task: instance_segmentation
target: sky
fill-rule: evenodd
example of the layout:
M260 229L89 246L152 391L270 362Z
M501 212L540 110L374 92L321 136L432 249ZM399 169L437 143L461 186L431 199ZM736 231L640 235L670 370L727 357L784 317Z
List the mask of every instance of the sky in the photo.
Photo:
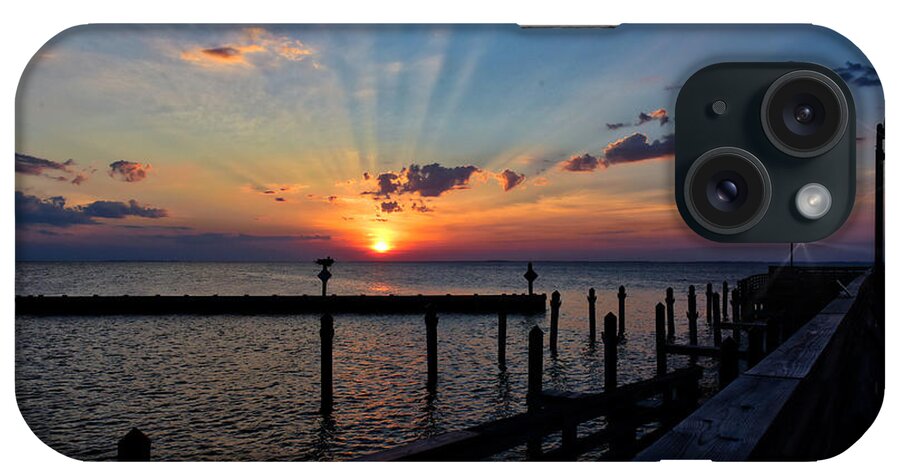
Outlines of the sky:
M514 25L348 26L111 26L95 25L64 31L38 51L24 72L17 95L15 169L17 260L307 260L329 255L341 260L785 260L786 245L722 245L697 236L682 222L673 200L674 105L680 85L698 68L721 61L813 61L836 69L849 83L857 105L858 187L855 211L842 229L824 241L800 246L798 259L866 261L872 258L874 126L884 115L880 83L864 56L850 42L827 30L811 26L701 27L626 26L613 29L522 29Z

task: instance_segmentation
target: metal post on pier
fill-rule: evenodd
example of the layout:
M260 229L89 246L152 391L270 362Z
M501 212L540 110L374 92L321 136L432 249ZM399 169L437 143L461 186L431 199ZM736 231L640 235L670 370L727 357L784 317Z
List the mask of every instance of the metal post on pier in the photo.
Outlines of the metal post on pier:
M697 319L698 319L695 287L690 284L688 292L688 309L687 313L689 332L689 344L693 346L698 345L697 326Z
M137 428L132 428L127 434L118 441L117 450L117 460L122 461L135 462L150 461L151 449L151 439Z
M555 357L557 354L558 326L560 308L561 304L561 300L559 291L554 291L551 296L551 303L550 301L551 309L550 332L550 349L551 355Z
M588 294L587 298L589 306L588 307L589 333L589 342L593 344L596 340L596 303L597 299L596 292L594 288L590 288Z
M666 296L665 300L666 304L666 313L667 331L666 335L668 340L675 340L674 300L674 291L672 287L666 288Z
M528 295L534 295L533 286L533 282L538 278L538 274L534 271L533 267L532 262L529 262L527 266L527 270L524 276L528 283Z
M331 414L333 407L333 352L334 322L333 317L329 314L323 314L320 320L320 360L321 364L320 369L321 388L320 411L323 414Z
M327 296L327 284L328 280L332 277L332 273L328 269L334 264L334 260L329 255L328 257L315 260L315 263L322 266L322 270L318 273L317 277L322 281L322 297Z
M617 354L618 336L616 328L617 326L617 319L616 315L612 313L608 313L604 318L604 330L603 334L604 352L604 392L609 392L614 390L617 386Z
M620 285L617 296L618 298L618 317L619 321L618 328L618 336L620 340L624 338L625 330L625 300L627 296L624 285Z
M717 347L721 346L722 342L721 322L720 305L720 298L718 294L714 292L712 296L713 327L714 337L714 345Z
M427 388L431 391L435 391L438 379L437 333L438 317L433 307L430 304L426 310L426 314L424 319L426 326L427 367Z
M507 329L507 313L501 310L498 314L498 365L500 369L506 369L506 351Z
M655 337L656 341L657 373L658 376L662 376L666 374L667 370L666 339L665 319L666 307L661 303L656 304L656 333Z

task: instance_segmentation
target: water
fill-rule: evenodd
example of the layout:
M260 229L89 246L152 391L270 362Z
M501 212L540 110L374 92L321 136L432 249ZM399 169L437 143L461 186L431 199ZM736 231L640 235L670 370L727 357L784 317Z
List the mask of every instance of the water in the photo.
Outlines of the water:
M548 319L543 316L509 316L506 372L496 366L496 315L440 315L439 332L439 389L433 397L426 392L424 322L420 315L335 315L334 363L335 409L331 418L320 417L318 411L318 315L276 316L150 316L16 317L16 389L19 408L38 438L65 455L88 460L115 458L117 440L135 426L152 437L154 460L346 460L413 440L525 411L527 331L536 324L547 330ZM545 355L545 388L585 391L603 390L603 346L588 343L586 290L596 287L598 322L608 312L617 312L616 291L620 284L627 286L626 341L620 348L619 377L620 385L654 376L654 307L669 285L675 289L678 341L686 343L686 294L689 284L697 285L699 313L705 315L704 283L736 282L739 278L766 271L765 263L536 263L536 292L562 292L558 359ZM16 294L120 295L187 294L317 294L320 285L315 264L300 263L17 263ZM511 293L525 291L525 263L337 263L328 293L347 294ZM701 343L712 338L703 318L699 323ZM714 386L714 371L705 371L704 386ZM672 368L686 365L686 358L669 358Z

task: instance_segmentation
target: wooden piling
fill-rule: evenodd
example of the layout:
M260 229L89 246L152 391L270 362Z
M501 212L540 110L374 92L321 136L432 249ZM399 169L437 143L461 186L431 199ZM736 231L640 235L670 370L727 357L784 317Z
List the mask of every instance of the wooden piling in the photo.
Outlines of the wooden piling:
M329 314L324 314L320 320L320 342L321 346L320 359L321 364L320 371L321 387L320 410L321 414L328 414L332 412L333 406L333 340L334 334L333 317Z
M665 300L666 306L667 340L674 340L675 338L674 304L674 291L672 287L666 288L666 296Z
M561 304L561 300L559 291L554 291L551 296L551 304L550 302L551 309L550 332L550 351L552 356L557 356L557 351L558 329L559 313Z
M717 347L721 346L722 342L721 322L720 305L719 306L720 301L718 293L713 293L712 298L712 305L714 341L714 345Z
M708 325L712 323L712 297L713 293L712 288L712 283L708 282L706 286L706 319Z
M722 286L722 294L721 298L722 312L722 320L727 322L728 318L728 311L729 287L727 281L723 281Z
M604 348L604 391L609 392L613 390L617 387L617 346L618 342L617 325L617 319L616 315L612 313L608 313L604 318L604 330L603 334Z
M533 326L529 333L528 342L528 379L527 404L528 410L531 414L540 410L543 374L543 331L537 326Z
M438 317L433 307L429 305L426 311L425 319L426 329L427 363L427 386L430 391L436 389L438 378L437 331Z
M627 296L624 285L620 285L617 296L618 298L618 335L620 338L624 338L625 330L625 300Z
M497 352L498 365L500 369L506 369L506 351L507 329L507 315L505 311L500 311L498 314L498 323Z
M689 344L693 346L698 345L697 326L697 321L698 317L696 304L696 292L694 286L690 284L688 292L688 308L687 315L689 327Z
M720 390L724 388L735 379L737 378L739 372L738 363L738 348L737 343L730 337L725 339L720 348L719 377L719 386Z
M127 434L118 441L117 450L117 460L133 462L150 461L151 449L151 440L142 432L136 428L132 428Z
M590 288L588 294L587 298L589 306L588 312L589 328L589 341L593 344L596 340L596 303L597 299L596 292L594 288Z
M748 342L747 357L748 363L747 367L751 368L757 364L762 359L764 354L763 350L764 338L762 329L757 327L748 329Z
M739 289L735 287L731 292L732 319L733 323L732 337L740 348L741 338L741 332L740 323L741 321L739 307Z
M666 339L665 319L666 307L661 303L656 304L656 337L657 375L662 376L666 374L667 370Z

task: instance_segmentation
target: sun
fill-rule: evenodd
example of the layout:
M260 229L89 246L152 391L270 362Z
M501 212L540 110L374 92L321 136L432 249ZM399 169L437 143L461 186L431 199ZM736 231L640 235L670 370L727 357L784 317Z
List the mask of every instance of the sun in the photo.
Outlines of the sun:
M383 240L379 240L371 246L372 250L378 253L385 253L389 251L391 247L388 243Z

